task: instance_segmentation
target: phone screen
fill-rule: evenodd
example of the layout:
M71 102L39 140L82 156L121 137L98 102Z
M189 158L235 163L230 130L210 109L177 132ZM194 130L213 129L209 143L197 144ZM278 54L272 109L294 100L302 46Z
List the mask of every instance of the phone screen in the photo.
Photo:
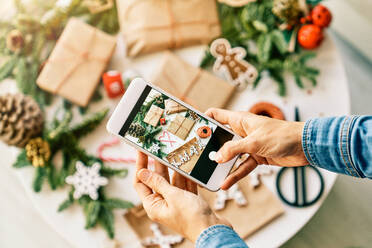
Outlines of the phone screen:
M124 138L148 151L162 160L183 171L200 181L207 184L215 169L216 169L217 163L209 158L210 152L219 150L222 145L233 138L233 134L220 127L189 109L149 86L146 86L119 133Z

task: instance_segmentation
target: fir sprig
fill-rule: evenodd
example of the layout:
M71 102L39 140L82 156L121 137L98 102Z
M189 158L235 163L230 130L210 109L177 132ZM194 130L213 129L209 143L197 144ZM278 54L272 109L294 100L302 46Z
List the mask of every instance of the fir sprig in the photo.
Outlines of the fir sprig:
M127 169L114 169L104 166L102 161L98 158L88 154L84 149L79 146L79 139L92 132L100 124L107 114L109 110L105 109L85 118L79 124L71 125L73 117L70 104L64 103L64 113L62 119L58 119L56 115L50 124L47 124L43 134L43 139L49 143L51 151L51 158L46 163L44 167L36 167L34 179L32 186L35 192L41 192L44 182L47 182L52 190L66 186L65 180L67 176L75 173L76 169L75 165L77 161L82 161L85 165L89 166L98 161L101 165L100 172L102 176L109 177L113 176L124 177L128 174ZM82 207L86 216L86 222L85 229L93 228L99 222L112 239L114 236L114 220L112 210L118 208L125 209L133 206L130 202L114 198L106 198L103 188L99 188L99 196L98 200L93 200L86 196L84 196L77 201L73 197L74 188L72 187L66 200L62 202L58 208L58 211L62 211L68 208L75 203L78 202ZM16 168L22 168L31 164L27 159L26 150L23 149L13 165ZM62 166L58 171L53 162L53 157L58 151L62 151Z

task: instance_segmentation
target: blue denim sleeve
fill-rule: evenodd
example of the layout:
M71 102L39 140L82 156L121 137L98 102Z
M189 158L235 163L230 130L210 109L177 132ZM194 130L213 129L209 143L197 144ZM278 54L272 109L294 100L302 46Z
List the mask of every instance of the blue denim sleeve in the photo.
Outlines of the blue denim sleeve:
M307 121L304 126L302 142L303 150L307 159L311 165L320 167L337 173L341 173L357 177L366 177L372 179L372 116L347 116L345 117L313 118Z
M234 230L227 226L223 225L216 225L208 228L203 231L198 238L195 248L199 248L249 248L246 244L238 235Z

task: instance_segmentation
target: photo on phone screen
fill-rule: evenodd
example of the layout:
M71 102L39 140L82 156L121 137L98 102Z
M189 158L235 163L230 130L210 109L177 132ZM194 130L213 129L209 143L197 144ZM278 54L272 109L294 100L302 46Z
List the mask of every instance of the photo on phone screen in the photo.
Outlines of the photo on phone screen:
M210 152L217 151L226 142L232 139L234 135L191 110L173 100L150 86L146 86L126 121L121 128L119 134L126 139L156 156L162 160L190 175L203 183L207 184L217 165L217 163L209 158Z

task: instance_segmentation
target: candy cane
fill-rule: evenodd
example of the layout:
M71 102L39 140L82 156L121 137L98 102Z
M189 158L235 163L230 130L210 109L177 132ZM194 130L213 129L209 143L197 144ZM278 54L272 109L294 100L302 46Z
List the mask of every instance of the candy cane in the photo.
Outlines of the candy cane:
M136 159L132 157L115 157L105 156L104 157L103 152L107 147L111 147L120 144L120 140L116 137L111 140L112 141L105 142L100 145L97 150L98 156L102 161L107 162L127 163L136 163ZM151 159L149 160L149 164L153 164L155 160Z

